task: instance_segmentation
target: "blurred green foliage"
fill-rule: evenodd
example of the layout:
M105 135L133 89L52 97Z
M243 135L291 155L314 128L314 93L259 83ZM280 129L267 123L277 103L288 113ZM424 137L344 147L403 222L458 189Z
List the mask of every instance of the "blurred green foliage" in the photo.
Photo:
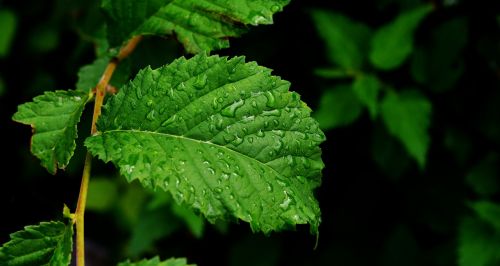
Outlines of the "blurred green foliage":
M240 39L231 40L232 47L221 52L228 55L243 55L273 69L309 102L328 139L323 148L323 155L326 165L322 185L317 192L323 213L318 249L313 251L314 241L303 227L292 233L273 234L269 237L253 235L249 227L224 223L209 225L197 214L174 204L169 196L131 185L112 174L108 166L97 163L91 183L87 220L88 252L93 265L109 265L126 257L137 258L159 253L162 257L185 256L199 265L434 265L487 266L500 265L500 10L494 1L352 0L327 1L315 0L307 1L294 0L276 17L274 25L254 29ZM30 132L13 124L10 119L17 105L46 90L93 87L103 68L102 62L92 62L97 55L113 55L105 39L103 27L105 15L100 8L100 1L5 1L0 3L0 124L5 137L1 141L8 158L1 161L3 169L18 169L17 173L0 178L0 209L4 218L0 223L0 242L5 242L9 233L59 214L62 201L70 205L76 202L84 150L78 150L66 173L48 177L28 153ZM145 65L157 67L183 54L182 46L174 39L146 38L133 55L121 64L112 84L118 87ZM82 125L81 132L88 132L88 125ZM87 77L77 84L78 75Z

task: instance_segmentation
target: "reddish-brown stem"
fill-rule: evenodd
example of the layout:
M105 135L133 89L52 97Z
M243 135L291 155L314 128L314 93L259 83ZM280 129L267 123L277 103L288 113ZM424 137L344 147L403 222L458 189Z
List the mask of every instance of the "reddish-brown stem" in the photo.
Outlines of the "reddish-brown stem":
M74 221L76 224L76 266L84 266L85 264L84 231L84 215L86 203L88 187L90 177L92 161L92 155L88 152L87 152L83 171L78 201ZM109 62L95 90L96 95L91 129L91 134L93 135L97 133L96 122L101 113L102 106L108 85L115 70L120 61L128 57L135 48L142 38L141 36L136 36L129 40L127 44L122 47L118 55Z

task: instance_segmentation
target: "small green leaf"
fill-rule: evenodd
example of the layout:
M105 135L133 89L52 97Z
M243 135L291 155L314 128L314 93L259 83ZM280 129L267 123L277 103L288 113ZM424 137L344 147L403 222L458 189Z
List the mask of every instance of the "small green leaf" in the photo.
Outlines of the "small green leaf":
M381 111L383 120L390 133L401 141L409 153L417 162L422 169L425 166L427 153L430 142L428 130L430 123L430 119L432 106L428 99L416 91L407 90L400 93L390 92L385 96L381 105Z
M366 25L352 21L349 18L337 13L330 12L322 10L313 10L312 17L315 23L318 33L325 42L328 57L331 62L344 68L350 70L359 70L363 65L365 58L365 54L368 49L369 37L370 39L371 31Z
M314 114L314 118L319 122L320 126L323 130L326 130L349 125L359 118L363 109L362 104L354 92L350 85L340 85L323 93L318 109Z
M178 203L184 203L199 210L212 222L228 216L234 216L250 223L253 230L267 232L299 224L311 224L311 231L316 233L321 212L311 190L319 185L323 164L319 145L325 138L318 125L310 116L310 109L301 101L298 94L288 91L289 83L271 75L270 70L259 66L255 63L245 63L242 57L228 59L215 56L198 55L188 60L181 58L166 66L155 70L147 68L142 71L114 97L108 101L98 122L98 128L101 133L86 139L86 145L92 153L107 162L111 161L120 168L121 174L130 181L137 179L146 187L170 191Z
M472 188L478 194L484 197L488 197L492 196L499 191L500 186L498 178L499 174L499 168L500 163L499 158L497 154L491 154L474 166L471 170L466 177L466 181Z
M95 88L101 77L109 61L110 60L106 57L102 58L98 58L92 63L81 67L78 73L78 80L76 85L76 89L81 91L88 92Z
M366 75L357 76L352 86L354 91L358 97L361 102L367 107L369 112L372 119L376 118L378 111L378 98L381 87L380 81L378 79L375 75L368 74Z
M400 15L393 21L377 30L371 41L370 62L376 67L382 70L390 70L399 67L413 51L413 35L420 23L434 8L430 5L425 5L405 12Z
M17 25L17 21L16 16L12 11L5 9L0 10L0 24L2 29L0 31L0 58L5 56L9 53L10 49L15 33Z
M138 1L118 0L105 0L103 6L113 19L110 23L108 33L112 46L116 46L135 35L175 35L189 53L196 53L229 47L228 37L237 37L246 31L245 25L271 24L273 22L272 15L281 10L290 0L241 0L237 1L217 0L208 0L204 1L192 0L142 0Z
M118 264L118 266L195 266L197 265L191 264L187 264L187 260L184 258L173 258L163 261L159 261L161 260L157 257L155 257L149 260L145 259L141 261L133 263L129 261L123 262Z
M479 218L493 226L497 231L499 234L500 232L500 205L487 201L478 201L470 203L471 208L476 212L479 217Z
M57 168L64 169L73 155L76 146L75 141L77 134L77 124L79 121L85 105L89 99L89 94L81 91L55 91L53 92L47 92L43 95L35 97L32 102L26 103L18 106L18 111L13 115L13 120L24 124L31 125L33 129L33 136L31 142L31 150L33 154L41 160L41 164L51 173L55 175Z
M483 222L477 219L467 217L462 222L459 229L458 250L458 266L491 266L500 264L500 234L494 232Z
M69 265L71 258L72 247L73 227L72 223L65 224L61 222L43 222L38 225L32 226L27 226L22 230L10 235L11 240L0 247L0 265L11 266L22 266L43 265L58 266Z

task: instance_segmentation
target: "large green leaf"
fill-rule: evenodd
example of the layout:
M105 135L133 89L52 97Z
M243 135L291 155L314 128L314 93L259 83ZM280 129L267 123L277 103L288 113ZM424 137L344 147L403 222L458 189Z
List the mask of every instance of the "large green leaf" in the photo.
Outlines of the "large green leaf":
M197 53L203 51L208 51L229 47L228 37L236 37L245 32L245 25L271 24L273 22L272 15L281 10L290 0L236 0L232 1L222 0L141 0L137 1L119 0L104 0L103 5L113 19L110 23L108 32L111 44L115 46L135 35L175 35L189 53Z
M35 226L27 226L21 231L11 234L11 240L0 247L0 265L5 266L22 266L43 265L58 266L69 265L71 258L72 247L73 227L72 223L65 224L61 222L43 222Z
M318 109L314 114L314 118L319 122L320 126L323 130L326 130L349 125L358 119L362 112L363 108L361 101L358 98L350 85L339 85L334 88L325 91L321 97Z
M155 257L149 260L145 259L138 262L134 262L134 263L129 261L123 262L118 264L118 266L197 266L193 264L187 264L187 260L184 258L173 258L163 261L159 261L161 260L157 257Z
M330 12L322 10L314 10L312 14L318 33L325 42L328 57L331 62L349 70L360 70L364 62L368 47L371 31L366 25L352 21L347 17L340 14Z
M430 139L428 131L430 124L431 111L432 107L430 102L422 95L416 91L407 90L400 93L390 92L384 98L381 105L381 111L382 117L390 133L402 142L410 155L416 160L422 169L425 165L427 152L430 143Z
M401 65L413 50L413 38L414 32L420 23L433 9L431 5L424 5L405 12L399 15L395 20L379 29L374 35L371 41L371 45L370 60L375 67L384 70L388 70L396 68Z
M251 223L252 229L267 232L281 229L288 225L310 223L312 232L317 232L321 212L311 190L320 184L321 171L323 167L319 145L325 138L318 125L310 116L310 110L296 93L288 91L289 83L271 75L271 70L258 66L255 62L245 63L242 57L230 59L200 55L188 60L181 58L167 66L154 70L147 68L143 70L125 87L103 107L103 114L98 122L99 134L86 140L86 145L92 153L105 161L112 161L129 181L137 179L145 186L170 191L178 202L183 202L201 211L211 221L231 215Z
M89 94L81 91L55 91L53 92L45 92L45 94L35 97L32 102L26 103L19 106L17 112L13 115L13 120L33 127L33 136L31 142L31 150L33 154L41 160L41 164L52 174L56 173L57 168L64 169L72 156L76 147L75 140L77 136L77 124L79 121L85 105L89 99Z

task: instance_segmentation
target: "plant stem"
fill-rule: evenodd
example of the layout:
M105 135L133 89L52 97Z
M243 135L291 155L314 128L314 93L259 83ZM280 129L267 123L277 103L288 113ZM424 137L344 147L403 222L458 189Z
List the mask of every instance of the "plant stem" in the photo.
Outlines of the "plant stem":
M86 203L88 187L90 177L92 162L92 155L88 152L87 152L83 171L77 207L75 215L76 231L76 266L84 266L85 264L84 231L84 215ZM91 128L91 134L93 135L97 133L96 122L101 113L101 111L108 84L119 62L128 57L135 48L142 38L142 36L136 36L129 40L121 49L117 57L111 59L106 68L99 82L96 87L96 99L95 99L93 116Z

